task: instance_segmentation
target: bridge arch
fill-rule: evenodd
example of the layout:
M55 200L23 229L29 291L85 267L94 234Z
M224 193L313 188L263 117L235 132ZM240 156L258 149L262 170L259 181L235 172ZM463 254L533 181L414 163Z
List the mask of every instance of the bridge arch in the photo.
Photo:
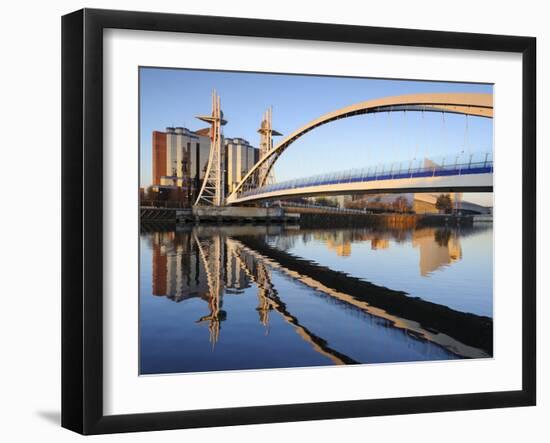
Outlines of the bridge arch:
M231 204L244 189L245 184L252 181L264 163L268 162L267 169L268 173L282 153L295 141L310 131L325 124L341 119L364 114L382 112L413 111L419 111L449 113L453 113L488 118L493 118L493 95L477 93L430 93L426 94L414 94L379 98L354 104L325 114L311 121L298 129L280 141L277 145L255 164L236 187L227 199L227 203ZM259 183L260 187L266 183Z

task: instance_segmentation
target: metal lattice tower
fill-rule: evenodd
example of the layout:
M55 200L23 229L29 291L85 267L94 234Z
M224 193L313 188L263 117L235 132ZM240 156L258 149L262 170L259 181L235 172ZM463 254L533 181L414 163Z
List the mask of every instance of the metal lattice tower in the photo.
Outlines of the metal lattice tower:
M197 116L197 118L211 124L210 133L211 144L209 158L203 182L195 204L196 205L219 206L223 206L225 198L224 167L224 154L223 135L220 128L228 122L223 119L223 112L221 111L220 98L213 90L212 97L212 113L210 116L206 115Z
M282 134L272 128L272 110L270 107L264 114L260 127L257 131L261 134L260 141L260 159L264 158L273 148L273 136L281 136ZM262 164L258 176L258 186L264 186L262 185L273 183L274 179L272 167L272 163L276 159L272 156L272 160L269 160Z

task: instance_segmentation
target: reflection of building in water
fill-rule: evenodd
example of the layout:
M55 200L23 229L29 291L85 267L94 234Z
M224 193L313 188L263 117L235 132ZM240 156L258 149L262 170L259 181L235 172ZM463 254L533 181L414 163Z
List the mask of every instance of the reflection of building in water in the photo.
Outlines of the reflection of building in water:
M177 302L198 296L206 301L210 289L207 282L205 265L199 256L199 252L197 246L188 233L162 232L154 232L152 239L152 294L158 296L165 296ZM223 255L222 274L224 281L224 286L232 292L240 292L251 285L249 280L231 254Z
M341 231L335 234L333 233L318 233L314 235L315 239L324 241L328 249L332 251L335 251L338 256L351 256L352 252L352 243L371 241L371 249L376 250L389 248L390 244L389 233L379 233L365 230L363 233L349 230L351 231Z
M386 310L373 306L370 300L365 300L353 294L332 289L335 281L341 283L338 287L352 289L361 282L360 293L376 290L391 291L335 271L330 270L278 250L257 236L232 237L219 228L206 227L188 232L155 233L151 235L153 256L153 295L163 295L175 301L182 301L196 296L205 301L203 310L194 319L201 329L208 328L209 340L213 347L218 342L222 329L222 322L234 319L224 311L224 297L242 293L253 281L256 288L257 302L252 304L267 334L269 330L270 316L279 316L294 328L298 334L318 352L328 357L336 364L357 363L352 359L330 347L327 341L302 325L299 318L291 313L292 304L287 306L284 301L285 293L279 294L273 284L271 272L275 269L315 289L315 294L321 293L330 296L329 300L352 312L371 315L388 320L388 327L399 327L407 337L414 337L407 331L413 331L437 343L437 335L390 314ZM457 233L449 230L430 228L412 232L413 245L420 249L420 269L422 275L426 275L438 268L462 258ZM355 241L370 241L373 249L388 247L393 235L390 231L386 238L380 231L370 230L350 231L338 233L322 232L318 234L328 247L338 252L343 251ZM434 308L427 306L428 311ZM399 291L401 297L406 297Z
M152 249L152 295L165 295L167 292L167 259L165 245L161 244L159 237L161 233L154 233Z
M348 239L344 239L341 243L334 239L329 239L325 241L329 250L335 251L338 256L351 256L351 241Z
M153 234L152 281L152 294L158 296L165 296L175 301L179 301L195 297L207 298L208 288L206 280L203 276L205 271L188 236L184 236L173 232L157 232Z
M352 231L340 231L335 233L324 233L322 232L313 234L315 239L324 241L328 249L336 252L336 255L346 257L351 255Z
M421 276L427 276L441 267L448 265L462 258L462 252L459 238L456 232L442 229L422 229L413 231L413 246L419 248L420 256L419 264Z
M243 271L242 267L235 254L233 243L227 243L226 246L227 250L226 259L226 270L225 277L226 275L225 283L226 289L233 293L242 293L246 288L250 287L249 279Z
M390 248L391 240L398 243L412 236L412 244L420 250L419 266L421 275L426 276L439 268L450 264L463 258L460 244L459 233L453 230L430 228L417 229L405 230L400 229L382 231L374 229L354 230L334 232L318 232L311 234L305 234L301 237L307 243L311 238L324 242L328 250L335 251L338 256L351 256L353 243L370 241L371 250L381 250Z
M222 321L226 319L226 313L222 310L224 290L228 293L242 293L244 289L250 286L250 281L240 265L236 261L234 254L226 252L225 238L218 236L200 240L188 232L155 232L152 236L152 294L156 296L164 296L174 301L179 302L193 298L199 298L207 302L209 313L196 321L200 322L208 322L210 340L214 346L218 339Z
M389 248L390 243L388 238L373 238L371 241L371 249L376 250Z

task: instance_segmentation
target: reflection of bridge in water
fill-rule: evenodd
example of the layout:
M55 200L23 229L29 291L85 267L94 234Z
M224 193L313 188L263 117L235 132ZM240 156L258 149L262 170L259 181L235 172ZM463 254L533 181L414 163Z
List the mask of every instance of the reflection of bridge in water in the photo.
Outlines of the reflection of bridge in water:
M153 294L166 296L176 301L199 297L207 303L209 313L196 321L208 323L212 346L219 340L222 323L228 319L223 307L223 296L240 294L253 283L257 288L259 320L269 333L270 314L276 313L296 330L298 335L317 352L331 359L334 364L346 364L357 363L354 359L331 347L327 341L303 325L298 317L292 314L272 283L272 272L278 272L315 290L314 294L347 310L375 318L386 326L400 330L409 340L423 340L436 344L461 357L486 357L492 354L492 320L486 317L456 311L444 306L409 296L403 292L381 287L295 256L284 250L292 246L293 235L320 235L306 230L285 231L285 237L278 237L283 228L275 226L259 228L251 226L215 227L200 226L180 232L155 233L153 240ZM436 236L436 248L447 248L448 254L439 254L442 264L451 263L460 247L456 238L442 230L430 229L409 232L422 248L422 239ZM366 230L363 234L355 232L363 240L371 239L371 244L379 243L384 236L379 232ZM285 239L283 244L271 245L273 238ZM431 262L426 269L430 269L435 265ZM423 269L421 252L421 274Z

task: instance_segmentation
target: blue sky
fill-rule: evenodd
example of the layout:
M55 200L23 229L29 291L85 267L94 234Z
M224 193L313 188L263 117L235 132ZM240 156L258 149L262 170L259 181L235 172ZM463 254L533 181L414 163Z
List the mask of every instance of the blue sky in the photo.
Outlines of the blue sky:
M351 104L379 97L426 92L492 92L492 86L479 84L314 76L154 68L140 68L140 158L141 162L140 181L142 186L150 185L151 178L151 135L153 130L164 130L166 126L182 126L195 130L205 126L194 116L210 113L211 93L214 88L221 97L222 110L228 123L224 128L225 137L243 137L257 147L259 143L258 127L264 111L272 105L274 128L285 135L323 114ZM359 116L343 119L317 128L296 141L280 158L275 167L275 176L278 181L349 169L403 161L407 163L412 158L447 156L449 162L454 160L457 152L472 153L492 152L493 128L491 119L437 113L393 112ZM487 196L479 195L468 199L488 203Z

